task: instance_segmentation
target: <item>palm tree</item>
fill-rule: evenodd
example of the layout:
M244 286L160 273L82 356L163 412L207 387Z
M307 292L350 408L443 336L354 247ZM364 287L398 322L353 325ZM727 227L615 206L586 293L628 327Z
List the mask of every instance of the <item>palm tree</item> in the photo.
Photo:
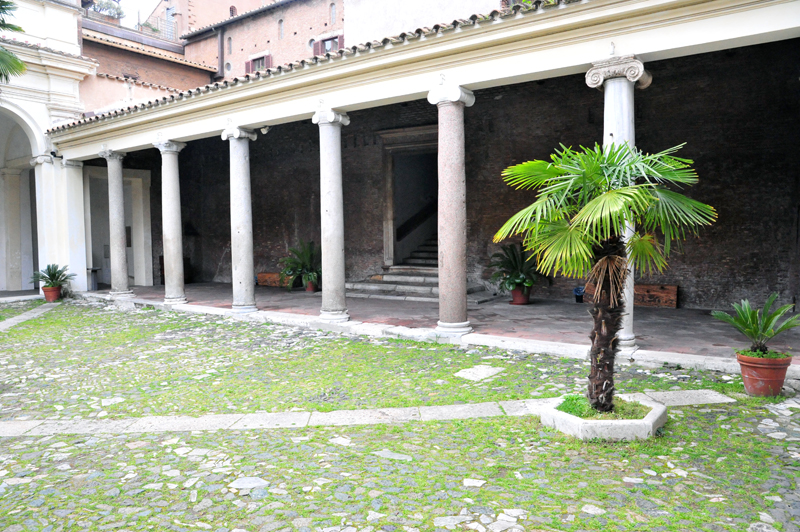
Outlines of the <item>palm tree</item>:
M0 83L9 84L11 77L21 75L26 71L26 67L23 61L14 54L0 45ZM7 17L11 16L18 7L10 0L0 0L0 31L19 32L23 32L22 28L7 21Z
M539 271L546 276L558 274L575 278L585 278L596 286L591 313L593 320L590 355L591 369L587 396L592 407L599 411L613 411L614 363L618 350L616 336L620 329L624 307L623 292L630 259L640 272L648 273L665 270L671 249L700 227L716 221L715 208L671 190L698 183L697 173L691 168L693 161L673 156L683 145L651 155L622 144L576 150L562 146L551 156L552 162L536 160L509 167L503 173L504 182L518 189L536 189L536 201L511 217L495 235L496 242L517 234L523 235L526 248L538 259ZM637 229L627 241L623 237L626 225Z

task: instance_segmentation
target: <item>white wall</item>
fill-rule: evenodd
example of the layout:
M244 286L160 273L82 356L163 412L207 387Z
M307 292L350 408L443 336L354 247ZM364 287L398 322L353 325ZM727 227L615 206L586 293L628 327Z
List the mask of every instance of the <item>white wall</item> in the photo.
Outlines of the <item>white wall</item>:
M422 27L431 27L437 24L449 23L456 19L466 19L475 14L487 14L494 10L500 10L500 0L405 0L398 2L387 0L345 0L345 41L347 46L378 40L404 32L410 32Z
M79 12L76 6L72 7L62 5L55 3L31 0L16 0L17 9L9 21L23 28L25 34L17 34L9 32L0 33L3 37L12 38L47 47L59 51L76 55L80 55L80 47L78 39L78 20Z

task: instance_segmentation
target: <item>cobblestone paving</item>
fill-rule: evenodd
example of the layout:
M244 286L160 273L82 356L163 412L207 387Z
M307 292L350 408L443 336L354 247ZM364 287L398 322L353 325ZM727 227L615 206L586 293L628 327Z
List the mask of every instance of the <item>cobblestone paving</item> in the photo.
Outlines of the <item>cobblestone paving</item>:
M586 362L484 348L478 349L342 335L275 325L262 325L217 316L193 315L147 310L124 312L103 303L81 301L63 304L43 316L19 325L0 336L0 420L25 419L119 418L152 415L186 415L244 413L264 411L353 409L453 404L557 396L566 392L583 390L588 372ZM742 392L741 378L689 370L645 370L622 363L618 379L620 392L634 392L649 389L715 389ZM457 371L483 364L503 369L498 375L475 383L454 375Z
M714 387L738 399L736 403L670 408L670 420L659 437L649 442L612 444L581 442L541 426L534 416L352 427L143 434L0 438L0 531L153 530L384 532L543 530L744 531L799 531L800 499L796 490L800 458L800 402L754 400L740 394L741 382L733 376L674 369L647 371L631 366L620 372L619 381L623 390ZM175 406L158 413L201 413L301 407L385 406L392 401L417 404L442 404L559 394L582 385L585 365L571 361L490 350L465 351L449 346L362 339L206 317L154 312L121 313L103 305L66 304L0 337L0 402L3 418L106 415L139 415L173 401ZM466 384L452 374L480 363L505 368L493 381ZM333 378L340 389L310 401L303 380ZM369 377L347 378L351 363ZM103 407L103 399L123 400ZM348 354L356 360L336 362Z
M16 316L33 309L44 303L44 300L30 300L26 301L0 304L0 322Z

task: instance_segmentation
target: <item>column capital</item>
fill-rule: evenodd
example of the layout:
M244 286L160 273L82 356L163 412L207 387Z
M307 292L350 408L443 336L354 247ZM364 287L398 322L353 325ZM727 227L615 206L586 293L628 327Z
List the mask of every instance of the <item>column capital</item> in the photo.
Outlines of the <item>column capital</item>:
M39 155L33 157L30 161L30 165L34 167L42 164L49 163L53 164L53 157L49 155Z
M442 82L431 90L428 94L427 99L430 104L437 105L447 103L454 103L461 102L467 107L471 107L475 102L475 97L473 92L458 85L446 82L442 77Z
M231 138L242 139L247 139L252 141L256 141L257 135L254 131L247 129L241 128L234 126L230 126L222 132L221 137L223 141L227 141Z
M636 88L643 89L649 87L652 82L652 76L649 72L645 70L643 63L633 55L628 55L609 58L611 59L595 62L592 67L588 70L585 77L587 85L591 88L595 88L602 89L604 82L610 79L625 77L630 81L636 83Z
M158 149L162 154L167 153L178 153L188 145L185 143L174 141L158 141L154 143L153 142L153 146Z
M78 161L65 159L61 159L61 163L62 167L67 168L83 168L84 164L82 161Z
M350 124L350 118L346 113L334 111L333 109L319 109L313 116L311 121L315 124L339 124L346 126Z
M127 154L123 152L120 152L107 149L103 149L103 150L99 152L99 156L107 160L122 160Z

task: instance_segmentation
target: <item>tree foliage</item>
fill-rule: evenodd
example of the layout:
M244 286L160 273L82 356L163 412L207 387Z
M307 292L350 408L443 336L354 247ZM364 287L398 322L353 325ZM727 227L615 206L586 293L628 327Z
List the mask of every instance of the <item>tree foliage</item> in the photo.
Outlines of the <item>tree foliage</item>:
M4 47L0 46L0 83L9 84L11 77L22 75L26 70L25 64L13 53ZM17 7L11 0L0 0L0 31L15 32L23 32L22 28L8 21L13 14Z
M113 18L119 19L124 18L125 14L119 4L119 0L97 0L92 6L92 10L106 15Z

